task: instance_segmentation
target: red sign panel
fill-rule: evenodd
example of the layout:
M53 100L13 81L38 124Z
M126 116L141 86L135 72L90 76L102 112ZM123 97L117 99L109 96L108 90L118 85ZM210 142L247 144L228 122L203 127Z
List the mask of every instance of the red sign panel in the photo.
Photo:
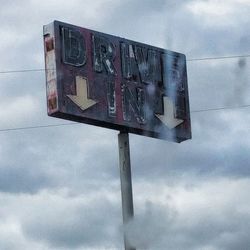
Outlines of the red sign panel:
M83 28L60 22L55 21L51 24L44 26L44 38L48 115L55 117L71 120L158 138L180 142L191 138L191 130L185 55L141 43Z

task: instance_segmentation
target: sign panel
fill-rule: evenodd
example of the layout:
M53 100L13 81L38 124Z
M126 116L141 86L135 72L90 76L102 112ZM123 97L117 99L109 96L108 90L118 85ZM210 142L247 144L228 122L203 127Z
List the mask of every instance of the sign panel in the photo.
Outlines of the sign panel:
M191 129L185 55L137 42L60 22L55 21L51 24L44 26L44 38L48 115L51 116L123 131L179 142L186 140L191 138Z

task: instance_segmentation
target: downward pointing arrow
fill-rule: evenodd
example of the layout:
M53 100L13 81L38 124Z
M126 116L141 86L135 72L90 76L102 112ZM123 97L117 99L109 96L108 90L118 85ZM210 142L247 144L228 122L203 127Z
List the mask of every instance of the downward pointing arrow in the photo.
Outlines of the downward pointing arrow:
M168 97L164 96L163 98L164 110L164 115L162 115L154 114L158 117L157 118L161 120L161 122L165 124L169 129L173 129L174 128L183 122L185 120L177 119L174 117L175 111L175 107L173 101Z
M97 102L91 99L88 99L88 92L87 83L86 79L80 76L76 76L76 95L67 95L73 102L83 110L85 110L96 104Z

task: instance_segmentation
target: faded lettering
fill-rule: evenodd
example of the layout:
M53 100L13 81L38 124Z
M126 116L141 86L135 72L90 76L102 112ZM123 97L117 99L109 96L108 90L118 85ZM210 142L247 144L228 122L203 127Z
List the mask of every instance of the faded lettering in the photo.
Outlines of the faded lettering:
M175 113L175 117L181 119L186 119L187 110L186 109L186 102L185 87L184 83L186 80L186 69L183 57L170 53L165 55L164 76L165 74L165 88L166 94L172 98L174 100L176 108Z
M113 44L108 40L106 38L94 35L92 38L93 42L93 49L94 47L93 56L94 70L97 72L101 73L105 69L106 73L111 75L115 75L116 73L113 61L115 57L115 50Z
M62 36L62 56L63 61L65 64L69 64L75 66L83 66L86 62L87 58L86 57L86 46L84 38L80 32L74 29L72 29L63 27L61 28Z
M141 79L142 82L148 84L157 84L155 83L161 84L162 82L161 60L161 58L160 53L155 50L143 48L145 47L135 46L135 53Z
M138 66L136 61L133 47L131 44L123 43L120 44L121 54L121 58L122 74L124 78L128 80L137 82L140 79L139 76Z
M131 90L126 84L123 84L122 88L123 106L123 117L125 121L131 121L132 117L132 113L133 114L139 124L144 124L146 123L145 104L145 93L143 89L138 87Z
M108 80L107 85L107 93L108 109L108 115L111 117L115 117L116 115L116 103L115 86L115 82L111 80Z

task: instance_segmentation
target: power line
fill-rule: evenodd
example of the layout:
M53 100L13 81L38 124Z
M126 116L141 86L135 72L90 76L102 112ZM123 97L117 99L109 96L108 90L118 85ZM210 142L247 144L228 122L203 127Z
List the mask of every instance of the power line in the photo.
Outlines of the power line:
M194 110L190 111L190 113L194 113L205 112L213 111L226 110L239 109L246 108L250 107L250 103L249 105L244 105L232 107L225 107L211 108L198 110Z
M218 60L228 59L243 58L249 58L250 56L250 54L245 54L247 55L237 55L227 56L213 57L195 58L187 59L188 62L201 61ZM37 69L30 69L10 70L6 70L0 71L0 74L4 74L19 73L39 72L43 72L47 70L44 68ZM54 69L46 69L49 70L56 70Z
M10 131L25 130L36 129L45 128L56 127L63 126L72 125L76 125L80 123L62 123L60 124L52 124L42 125L32 126L22 127L10 128L0 129L0 132L6 132Z
M0 132L15 131L24 130L37 129L55 127L71 125L75 125L79 123L63 123L61 124L52 124L44 125L30 126L24 127L8 128L0 129ZM250 55L233 55L231 56L211 57L201 58L197 58L187 59L187 61L199 61L218 60L229 59L242 58L246 58L250 57ZM246 108L250 107L250 105L240 105L242 106L232 107L225 107L213 108L197 110L193 110L189 113L197 113L213 111L226 110L235 109ZM38 72L42 72L47 70L43 68L39 68L41 69L30 69L16 70L12 70L0 71L0 74L19 73ZM48 70L55 70L53 69L47 69Z
M46 71L46 69L43 68L39 69L31 69L15 70L10 70L0 71L0 74L5 74L16 73L20 73L35 72L42 72ZM47 70L47 71L51 70L51 71L55 69L48 69Z
M250 56L250 55L231 55L233 56L229 56L213 57L197 58L186 59L188 60L186 61L191 61L189 62L196 61L201 61L216 60L230 59L241 58L249 58Z
M68 126L81 124L76 122L72 122L70 123L52 124L43 125L31 126L22 127L10 128L6 128L0 129L0 132L16 131L27 130L35 129L48 128L55 127ZM205 109L195 110L190 111L190 113L198 113L214 111L227 110L237 109L248 108L250 107L250 103L249 105L244 105L232 107L222 107Z

